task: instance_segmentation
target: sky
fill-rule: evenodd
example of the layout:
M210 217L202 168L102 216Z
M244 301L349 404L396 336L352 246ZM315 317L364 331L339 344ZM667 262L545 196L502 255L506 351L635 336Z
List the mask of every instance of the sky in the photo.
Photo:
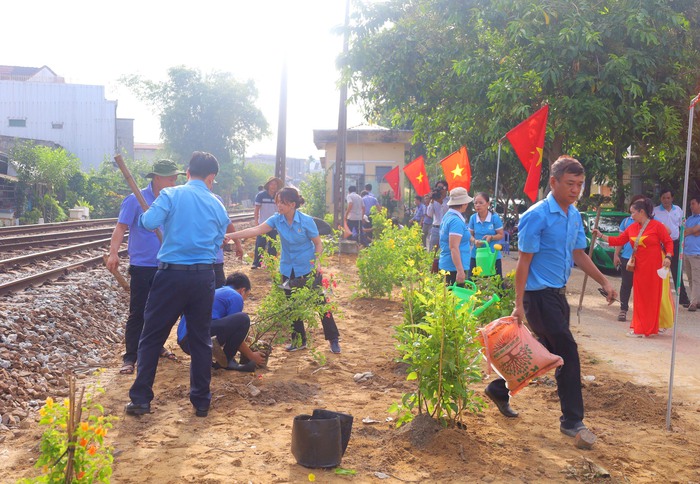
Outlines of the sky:
M334 32L344 21L345 0L199 0L192 4L154 0L89 1L85 0L68 0L61 2L42 0L3 1L3 37L6 41L0 59L0 64L33 67L47 66L70 83L105 85L107 99L118 101L117 117L134 119L135 142L160 142L158 117L149 106L137 99L119 80L121 76L135 74L154 81L166 81L168 68L181 65L206 73L214 71L231 72L239 81L254 80L259 94L257 104L268 121L271 135L251 145L246 154L275 154L276 148L281 73L284 57L288 65L287 157L303 158L323 156L313 143L313 129L337 129L339 104L338 73L334 62L342 50L342 36ZM358 109L350 106L348 110L348 127L363 123Z

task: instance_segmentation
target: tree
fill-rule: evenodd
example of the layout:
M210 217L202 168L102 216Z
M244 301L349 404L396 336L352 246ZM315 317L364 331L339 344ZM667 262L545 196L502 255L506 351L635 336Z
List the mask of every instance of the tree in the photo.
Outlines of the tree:
M142 100L152 105L160 114L162 136L167 150L183 163L187 163L193 151L208 151L216 156L221 166L220 189L222 193L230 193L237 187L232 164L241 162L244 158L246 143L260 139L268 133L268 125L261 111L255 106L257 91L253 81L239 82L230 73L218 72L202 75L199 71L180 66L168 69L168 81L156 82L134 75L125 77L121 80Z
M76 157L62 148L52 148L30 142L22 142L15 145L10 152L12 162L16 169L18 178L17 197L17 207L19 217L24 217L26 208L34 212L23 219L24 223L35 223L40 216L47 222L53 222L65 219L65 213L57 203L65 198L69 179L75 174L80 172L80 162Z
M624 196L622 175L626 152L630 146L649 163L663 163L674 178L680 175L675 167L682 148L683 111L698 75L698 53L692 46L689 22L669 1L647 0L626 0L580 1L546 0L535 3L527 0L397 0L367 7L357 16L351 51L345 62L345 73L369 117L391 119L395 125L409 124L429 155L442 156L466 143L475 162L473 167L475 183L493 177L495 145L505 133L545 103L551 104L545 158L552 161L565 151L579 157L595 181L606 181L616 187L619 204ZM521 190L526 173L514 168L515 180L498 180L507 191L514 192L512 182ZM502 163L519 165L505 142Z

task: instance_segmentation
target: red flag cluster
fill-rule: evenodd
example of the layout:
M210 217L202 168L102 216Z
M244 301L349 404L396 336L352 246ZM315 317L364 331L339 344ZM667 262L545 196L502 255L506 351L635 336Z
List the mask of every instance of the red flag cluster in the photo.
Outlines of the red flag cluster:
M545 105L528 118L509 131L506 135L523 166L528 174L523 191L533 202L537 200L540 180L547 120L549 106ZM471 170L466 145L440 161L446 181L450 190L456 187L462 187L469 190L471 183ZM419 197L430 193L431 187L426 170L424 157L420 156L402 168ZM399 171L398 166L388 172L384 177L394 191L394 200L400 200L401 196L399 189Z

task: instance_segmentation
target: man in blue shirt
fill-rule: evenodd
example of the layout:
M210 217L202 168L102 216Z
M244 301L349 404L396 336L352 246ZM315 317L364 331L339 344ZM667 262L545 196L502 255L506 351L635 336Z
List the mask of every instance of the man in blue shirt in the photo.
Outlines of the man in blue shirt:
M258 364L264 364L265 356L260 352L253 352L245 342L250 326L250 318L243 310L244 302L251 290L251 284L249 279L244 273L236 272L227 277L224 285L216 290L212 310L212 319L210 329L210 333L212 337L213 351L215 360L214 367L231 370L253 372ZM190 354L186 317L182 315L177 331L178 344L185 353ZM240 364L235 361L234 357L238 351L249 361L245 364Z
M210 386L212 353L210 327L215 280L213 264L226 232L235 230L224 207L211 191L212 186L219 169L218 160L209 153L195 151L192 156L187 172L188 181L185 185L163 189L147 211L139 217L139 225L150 230L163 226L163 242L158 254L159 264L146 305L144 326L139 343L137 376L129 392L131 401L126 407L127 415L141 415L150 412L150 403L154 397L152 388L156 374L159 350L167 339L173 326L182 313L187 316L189 344L191 353L190 376L190 400L197 416L207 417L211 399Z
M122 203L117 223L111 237L109 253L106 265L110 271L116 271L119 265L119 251L127 229L129 233L128 245L130 284L130 295L129 314L125 328L125 350L120 374L134 374L138 345L144 322L144 311L151 284L156 273L158 264L157 255L161 245L156 233L138 226L138 218L144 212L134 194L129 194ZM141 191L144 201L150 206L163 188L175 186L177 177L184 174L174 161L164 159L154 162L151 172L145 176L152 179L151 183ZM161 351L162 356L169 357L175 355L163 347Z
M679 246L680 226L683 224L684 212L679 206L673 204L673 191L669 188L662 188L660 192L660 204L654 208L653 218L662 223L667 227L675 248ZM674 283L674 287L679 284L679 300L681 305L688 307L690 302L683 281L682 274L678 274L679 251L675 249L671 259L671 271Z
M690 199L690 206L692 214L686 221L684 249L685 272L689 282L691 292L688 311L695 312L700 302L700 196L695 195Z
M584 440L592 443L596 437L583 425L584 409L581 388L580 365L577 345L569 328L570 309L566 296L566 285L574 262L607 292L608 304L612 303L617 295L609 281L596 267L585 251L587 243L580 214L573 205L581 192L585 179L583 166L573 158L563 154L552 166L550 181L551 191L547 197L532 206L520 219L518 244L519 254L515 278L516 300L512 315L521 325L525 320L547 350L563 358L565 364L555 372L561 406L560 429L565 435L573 437L580 433ZM485 393L506 417L515 417L519 415L510 407L508 392L503 379L497 379L490 383Z
M617 321L626 321L626 315L629 309L629 301L633 285L633 272L626 270L626 266L633 252L632 245L628 242L623 246L616 246L615 248L613 260L615 267L620 268L621 281L620 288L620 310ZM620 223L619 228L620 233L629 227L634 222L629 215ZM643 195L634 195L630 202L630 206L636 201L645 198Z

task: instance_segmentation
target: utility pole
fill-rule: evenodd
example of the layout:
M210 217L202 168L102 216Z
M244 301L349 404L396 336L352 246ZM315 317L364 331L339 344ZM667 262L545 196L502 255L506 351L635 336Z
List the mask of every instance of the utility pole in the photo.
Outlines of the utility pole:
M346 163L347 133L347 83L342 83L340 90L339 115L337 136L336 157L333 198L334 208L334 226L343 226L345 203L345 185ZM346 61L348 52L349 36L349 20L350 0L346 0L344 37L343 42L343 65Z
M286 128L287 106L287 64L286 57L283 61L281 79L279 109L278 130L275 171L275 176L280 179L286 184Z

